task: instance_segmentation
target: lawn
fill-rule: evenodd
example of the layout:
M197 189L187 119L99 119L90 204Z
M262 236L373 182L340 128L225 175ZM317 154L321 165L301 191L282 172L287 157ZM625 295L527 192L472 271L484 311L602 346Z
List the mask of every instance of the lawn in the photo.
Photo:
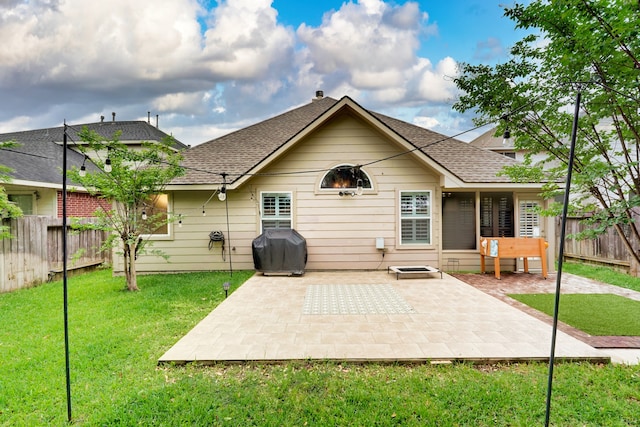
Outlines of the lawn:
M268 365L255 364L200 366L157 366L157 359L225 298L220 284L229 279L227 273L202 273L142 276L139 280L140 293L123 292L124 282L106 270L69 278L69 311L71 382L73 417L75 425L134 425L315 426L336 425L387 426L526 426L543 424L548 368L546 364L517 364L504 366L343 364L324 362L296 362ZM66 408L62 295L62 282L56 282L0 296L0 425L66 425ZM555 426L634 426L640 418L640 366L573 364L556 366L551 421ZM234 272L231 292L253 273Z
M560 294L559 320L569 325L595 336L640 336L640 302L616 295L608 294ZM510 294L509 296L550 316L554 315L555 294Z

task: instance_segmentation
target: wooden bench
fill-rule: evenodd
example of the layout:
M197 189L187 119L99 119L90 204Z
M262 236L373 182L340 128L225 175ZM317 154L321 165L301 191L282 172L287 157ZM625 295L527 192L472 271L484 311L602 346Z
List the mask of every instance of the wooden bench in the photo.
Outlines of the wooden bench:
M443 274L440 269L429 266L388 266L388 273L395 272L397 281L400 277L400 276L406 274L411 275L433 273L439 273L442 280Z

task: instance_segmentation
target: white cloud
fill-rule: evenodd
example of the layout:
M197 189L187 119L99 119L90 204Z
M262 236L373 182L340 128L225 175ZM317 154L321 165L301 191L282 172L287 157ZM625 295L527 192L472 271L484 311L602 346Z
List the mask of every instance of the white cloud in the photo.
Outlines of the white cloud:
M209 97L207 94L200 92L195 93L172 93L161 96L155 99L152 103L153 108L161 112L165 112L180 113L188 115L193 114L202 114L206 111L205 104Z
M287 59L292 55L294 43L294 35L290 30L277 23L277 13L271 6L271 0L230 0L222 3L214 10L209 29L205 33L204 61L208 69L220 77L230 79L241 79L258 78L266 76L271 65Z
M436 102L444 102L449 101L454 97L457 90L455 83L453 81L453 77L457 75L456 63L452 58L448 57L439 62L434 69L433 65L426 59L422 59L416 68L416 72L420 77L418 89L421 99Z
M326 15L321 26L315 29L304 24L297 29L298 38L308 47L309 60L313 62L314 71L320 74L329 74L343 70L347 70L354 77L365 74L371 76L378 73L380 78L376 81L379 88L387 84L383 78L394 70L401 70L412 65L415 60L415 54L419 45L418 41L421 19L416 3L408 3L402 6L392 7L379 0L362 0L358 3L346 3L335 13ZM370 84L370 77L365 80L368 87ZM392 17L403 16L402 19ZM399 21L404 26L398 26Z
M89 8L83 0L68 0L47 8L39 5L27 10L25 2L16 9L4 10L0 36L3 42L0 46L0 81L29 79L31 83L40 85L67 82L72 78L76 84L115 86L129 80L154 80L181 73L185 68L182 61L197 54L200 41L199 28L195 19L200 8L194 0L171 1L160 7L150 1L112 0L108 2L92 2Z
M407 108L418 109L427 104L436 104L446 113L429 112L415 122L440 128L451 113L449 105L457 90L450 77L455 75L455 61L450 57L434 63L418 54L425 37L438 30L417 2L370 0L345 1L337 11L326 12L318 27L302 23L295 31L279 22L272 0L175 0L160 3L150 0L112 0L108 1L64 0L0 0L0 90L5 108L0 108L0 132L61 125L64 119L71 123L99 120L100 114L110 118L113 110L121 120L146 119L147 110L160 115L160 124L186 143L200 143L223 133L255 122L309 101L316 90L324 90L326 95L335 97L350 96L367 108L379 111ZM401 117L412 122L414 115Z
M302 24L296 32L306 47L301 54L307 64L311 64L308 70L309 75L315 75L315 79L330 88L348 85L359 91L368 91L367 97L379 104L390 103L408 105L426 101L447 102L454 98L455 86L451 78L456 72L455 61L451 58L445 58L434 66L427 58L420 58L417 54L422 34L434 32L434 27L427 25L428 15L420 10L417 3L409 2L397 7L379 0L361 0L357 3L346 3L336 12L325 15L322 24L315 28Z
M418 116L416 116L413 121L416 125L429 129L430 129L438 125L439 125L439 123L437 119L432 117Z

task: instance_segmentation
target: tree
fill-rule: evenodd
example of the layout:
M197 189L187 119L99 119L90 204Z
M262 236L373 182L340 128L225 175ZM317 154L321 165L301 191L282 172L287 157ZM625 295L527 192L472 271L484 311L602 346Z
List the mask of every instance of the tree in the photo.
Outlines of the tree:
M108 231L110 237L104 242L103 250L109 250L118 245L122 251L127 290L138 291L135 261L139 255L150 252L162 256L160 252L147 251L150 235L174 220L173 215L165 210L159 210L154 207L154 201L163 194L166 186L173 178L180 176L184 173L180 163L183 156L172 148L173 139L169 137L159 142L144 142L141 149L130 148L119 141L120 132L115 133L111 140L105 141L100 135L85 128L78 134L85 143L77 146L98 168L98 172L88 173L76 168L69 171L69 176L73 181L81 184L91 194L111 202L112 209L100 209L96 212L97 222L93 224L75 224L76 228L90 228Z
M22 213L21 209L13 203L10 202L4 186L0 185L0 240L11 237L9 226L4 225L2 221L6 218L8 219L21 217ZM7 183L11 181L10 175L11 169L3 165L0 165L0 183ZM6 142L0 142L0 150L14 147L18 144L8 141Z
M463 93L453 107L459 111L477 111L476 123L499 122L498 134L509 128L516 148L529 153L522 165L508 168L505 172L515 181L546 181L544 196L549 197L562 193L567 174L569 146L573 117L573 105L577 92L581 91L582 97L571 188L576 194L569 208L571 212L591 212L590 228L579 237L593 237L614 226L634 260L640 264L640 255L636 250L640 237L638 226L634 219L634 209L640 206L640 30L638 24L640 9L638 2L618 0L534 0L528 5L517 4L505 10L505 15L515 22L515 27L540 32L523 38L512 47L510 60L494 66L461 64L459 76L454 80ZM547 214L557 214L561 207L557 202ZM533 163L534 154L544 154L545 160Z

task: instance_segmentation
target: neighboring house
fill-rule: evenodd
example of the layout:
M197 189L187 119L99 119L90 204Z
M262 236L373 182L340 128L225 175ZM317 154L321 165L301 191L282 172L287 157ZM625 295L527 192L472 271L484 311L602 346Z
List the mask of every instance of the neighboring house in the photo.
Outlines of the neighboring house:
M543 236L549 241L549 269L553 267L554 234L553 219L539 218L529 208L547 203L538 196L540 184L513 183L506 177L498 174L503 166L513 164L514 160L399 120L367 110L348 97L337 100L319 94L311 103L256 124L186 150L183 158L187 173L167 186L167 206L175 221L153 238L155 247L170 256L169 263L157 256L140 256L136 265L139 272L214 270L237 269L253 269L252 242L266 228L295 228L307 241L309 270L358 269L362 270L385 269L391 265L429 265L447 270L479 270L480 236ZM210 231L222 231L226 238L224 252L219 242L209 242ZM114 257L114 272L122 272L121 257ZM226 200L222 203L216 196L224 186ZM514 268L513 260L505 260L505 268Z
M10 173L12 181L3 185L8 193L9 199L21 207L25 215L62 216L62 187L63 141L64 127L59 127L0 134L0 141L15 141L19 146L8 149L0 149L0 163L14 170ZM79 168L84 164L88 171L93 169L92 163L86 159L84 155L74 150L75 145L83 143L77 134L84 127L97 132L106 139L111 139L116 131L121 131L120 141L130 146L139 146L144 141L159 141L168 135L145 121L116 121L102 122L73 125L67 127L67 168ZM67 202L68 216L85 217L91 216L100 205L107 206L104 202L84 192L68 193ZM175 149L185 149L185 145L176 140ZM67 181L68 186L74 186L73 182Z

